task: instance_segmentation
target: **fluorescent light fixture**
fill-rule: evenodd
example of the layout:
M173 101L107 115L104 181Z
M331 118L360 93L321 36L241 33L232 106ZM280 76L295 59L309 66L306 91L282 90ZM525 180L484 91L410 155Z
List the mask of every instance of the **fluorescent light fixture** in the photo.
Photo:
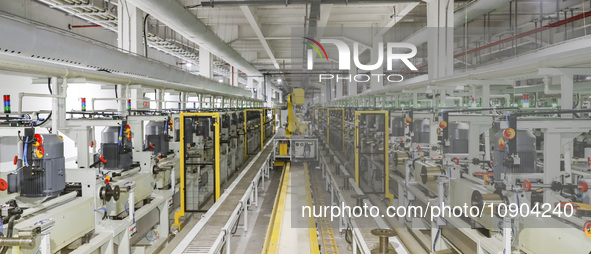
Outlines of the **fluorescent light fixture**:
M282 81L282 79L277 79L277 82L281 83Z
M187 65L187 68L191 68L192 67L192 63L189 62L185 65Z
M219 82L222 83L223 81L223 79L219 79Z

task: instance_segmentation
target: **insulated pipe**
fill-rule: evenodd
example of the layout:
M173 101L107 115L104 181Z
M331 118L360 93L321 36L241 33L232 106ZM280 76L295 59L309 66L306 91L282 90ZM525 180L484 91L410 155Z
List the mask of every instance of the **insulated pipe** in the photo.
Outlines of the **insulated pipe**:
M507 4L511 1L509 0L481 1L477 1L458 11L454 13L454 27L460 27L469 22L475 19L488 13L493 10L495 10L506 4Z
M18 34L23 36L15 37L0 37L0 48L4 51L0 55L0 69L8 71L65 78L86 77L90 80L121 85L138 84L156 88L167 88L179 91L209 93L220 95L243 97L249 97L251 92L241 88L223 85L216 81L183 71L174 66L122 51L110 45L102 43L30 20L21 18L0 12L0 34Z
M220 83L201 77L195 75L195 80L188 80L187 83L181 83L171 82L164 80L135 76L87 70L75 67L65 66L60 66L56 64L46 63L41 63L36 61L5 55L0 55L0 70L31 74L65 78L84 78L90 81L124 85L135 84L139 84L146 87L171 89L178 91L194 92L219 95L224 94L229 94L238 98L250 98L250 91L234 87L225 86L220 89ZM201 83L203 86L195 86L195 83Z
M127 0L131 3L162 22L166 25L186 38L211 52L213 54L219 57L251 76L262 76L262 73L212 31L200 20L192 13L184 7L181 3L176 0Z

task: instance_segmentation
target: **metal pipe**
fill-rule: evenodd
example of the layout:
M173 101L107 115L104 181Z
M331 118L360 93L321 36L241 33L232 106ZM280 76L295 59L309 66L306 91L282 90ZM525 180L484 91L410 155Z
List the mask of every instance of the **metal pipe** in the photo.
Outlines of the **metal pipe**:
M128 99L122 98L92 98L91 102L92 110L95 111L95 101L125 101Z
M26 93L22 92L20 93L19 93L18 112L20 114L22 114L22 106L23 98L26 97L41 97L56 98L60 98L65 99L66 97L66 95L50 94L44 94Z
M14 238L0 237L0 246L26 246L28 247L33 246L35 238Z
M499 45L504 43L524 37L540 32L544 31L551 28L560 26L591 16L591 11L589 11L567 19L562 20L549 24L545 26L540 26L539 28L528 31L520 34L490 43L474 49L457 54L453 57L456 58L468 54L483 50L484 49Z
M188 6L189 8L202 7L214 7L219 5L228 6L236 6L256 5L275 6L300 5L306 5L311 2L308 0L289 0L288 2L276 1L262 0L258 1L257 0L253 1L202 1L200 5L194 6ZM353 4L360 3L367 4L392 3L396 3L421 2L417 0L367 0L369 1L361 0L319 0L320 4Z
M70 29L75 28L91 28L102 27L104 26L98 25L68 25L69 30Z

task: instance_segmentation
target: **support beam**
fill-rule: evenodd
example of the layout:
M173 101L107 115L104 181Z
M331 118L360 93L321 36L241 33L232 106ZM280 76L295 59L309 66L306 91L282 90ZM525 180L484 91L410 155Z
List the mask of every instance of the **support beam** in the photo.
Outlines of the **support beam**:
M267 41L264 36L258 23L252 12L251 8L247 6L240 6L240 8L251 27L260 41L267 54L273 63L273 64L276 69L280 69L280 67Z
M560 92L561 98L559 104L562 109L569 110L573 108L574 80L574 75L587 75L591 70L591 68L540 68L537 72L541 75L556 75L560 76ZM562 114L562 118L572 118L572 114Z
M134 5L124 0L119 0L119 8L117 8L118 18L118 47L124 50L140 55L144 55L143 38L143 12Z
M212 79L213 77L213 69L212 67L213 63L211 53L206 49L200 46L199 51L199 75L203 76L207 78Z
M407 3L405 7L402 10L395 14L395 16L384 26L380 29L376 35L376 36L381 37L386 34L389 30L401 20L417 6L419 5L419 2L414 2L412 3Z
M430 80L448 76L453 74L453 62L454 58L453 53L453 42L454 34L453 29L454 25L453 21L454 17L454 0L429 0L427 3L427 18L428 40L428 75Z

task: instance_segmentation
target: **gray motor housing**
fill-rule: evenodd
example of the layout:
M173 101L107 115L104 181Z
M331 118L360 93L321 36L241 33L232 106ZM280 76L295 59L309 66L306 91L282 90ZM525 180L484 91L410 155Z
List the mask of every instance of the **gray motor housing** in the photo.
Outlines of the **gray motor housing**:
M194 142L193 137L194 131L195 133L194 120L191 118L186 117L188 118L184 118L185 123L184 124L184 136L185 144L193 144ZM174 141L176 142L180 142L180 118L175 118L174 121L175 137Z
M463 154L468 153L469 131L469 125L466 123L450 123L448 127L448 139L451 145L444 147L444 153L459 153Z
M429 143L430 141L430 120L428 119L418 119L420 120L415 120L413 123L413 130L414 132L413 143Z
M396 117L398 118L394 118L391 123L392 132L391 136L398 137L403 137L405 133L405 120L404 118Z
M528 130L517 130L516 135L517 144L516 148L521 163L513 168L506 167L503 162L508 156L507 149L500 149L497 144L498 139L503 138L503 130L497 132L491 142L494 144L492 154L494 161L493 167L495 180L501 180L502 174L505 173L537 173L541 170L535 166L536 152L536 145L535 147L536 137Z
M18 192L21 196L28 197L34 197L57 196L65 189L65 168L64 147L62 139L56 134L40 134L43 140L42 145L44 152L42 159L36 157L28 159L29 167L21 167L7 176L8 184L9 188L7 192L12 193ZM23 165L23 142L19 142L19 158L17 165Z
M153 151L153 155L165 155L169 153L169 139L167 133L166 135L167 122L163 121L150 121L145 128L145 148L148 150L150 142L154 146Z
M108 126L102 131L101 136L101 152L107 161L104 165L104 168L108 170L117 170L130 169L133 163L131 146L132 148L132 141L125 138L126 134L122 132L118 126ZM122 145L118 145L119 138L120 132L122 136ZM124 149L124 147L128 147L129 149ZM95 161L99 159L96 157Z

